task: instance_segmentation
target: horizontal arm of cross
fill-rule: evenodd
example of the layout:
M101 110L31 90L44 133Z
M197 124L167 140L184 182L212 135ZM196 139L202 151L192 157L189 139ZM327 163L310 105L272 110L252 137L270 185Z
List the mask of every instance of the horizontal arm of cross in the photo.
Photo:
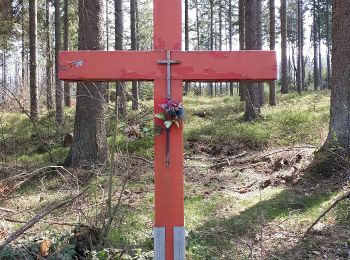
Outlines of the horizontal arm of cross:
M171 58L180 64L172 64L172 72L171 76L173 80L196 81L266 81L275 80L277 76L277 72L276 55L274 51L192 51L188 52L176 51L171 51ZM157 79L166 79L166 67L159 65L159 61L166 59L166 51L65 51L60 53L60 68L59 75L60 79L68 81L87 81L144 80L149 81Z

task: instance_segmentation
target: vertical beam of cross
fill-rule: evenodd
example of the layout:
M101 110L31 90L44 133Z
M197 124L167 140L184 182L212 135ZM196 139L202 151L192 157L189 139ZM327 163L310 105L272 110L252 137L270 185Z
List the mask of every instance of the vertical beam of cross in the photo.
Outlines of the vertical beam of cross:
M155 218L155 230L165 230L165 245L160 244L155 250L155 259L164 260L171 260L175 259L182 260L184 251L182 239L174 243L174 230L184 228L184 187L183 164L183 131L182 126L179 128L173 127L171 131L170 146L171 162L169 166L166 165L166 136L165 131L159 136L155 137ZM154 50L163 50L168 51L181 50L182 42L182 0L154 0ZM162 112L160 106L168 96L167 93L167 83L166 78L154 81L154 105L155 113ZM169 79L171 80L171 98L177 102L182 102L182 81ZM155 244L161 241L157 241L155 236ZM164 71L164 75L168 74Z

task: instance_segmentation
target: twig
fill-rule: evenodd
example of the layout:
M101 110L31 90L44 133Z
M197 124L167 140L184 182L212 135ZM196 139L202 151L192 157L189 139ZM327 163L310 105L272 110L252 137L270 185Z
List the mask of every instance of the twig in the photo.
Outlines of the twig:
M11 209L0 207L0 211L8 212L15 213L16 213L16 211Z
M41 220L38 222L40 222L51 225L68 226L77 227L75 226L86 227L91 227L89 226L84 224L76 223L57 222L47 221ZM19 223L23 224L27 223L26 221L16 220L17 219L4 218L3 220L8 222L15 223Z
M89 188L87 188L82 192L77 195L63 201L53 202L49 203L43 210L38 213L29 221L23 226L19 229L10 235L0 246L0 251L8 245L15 240L25 232L46 216L52 212L72 202L84 194Z
M130 156L131 158L140 160L145 162L153 166L155 164L153 162L145 158L137 156Z
M345 199L349 198L350 196L350 188L349 190L344 193L344 194L339 197L333 202L331 206L330 206L323 212L319 216L309 227L304 234L303 238L304 237L305 237L319 221L332 209L340 202Z

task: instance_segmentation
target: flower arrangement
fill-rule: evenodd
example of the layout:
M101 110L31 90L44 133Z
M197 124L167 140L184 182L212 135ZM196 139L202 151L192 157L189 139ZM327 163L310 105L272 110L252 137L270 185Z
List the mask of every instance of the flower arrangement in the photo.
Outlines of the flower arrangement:
M166 129L168 129L173 125L177 125L175 126L180 127L180 125L184 117L184 109L182 103L175 102L175 101L170 99L159 105L164 111L164 112L159 113L155 114L155 117L160 119L164 121L164 126L165 124Z
M170 129L172 125L177 125L175 126L180 127L180 125L184 117L184 109L182 104L174 101L175 100L168 99L163 103L159 105L164 111L164 112L159 113L155 114L155 117L160 119L164 121L165 128L166 132L166 165L169 166L170 164Z

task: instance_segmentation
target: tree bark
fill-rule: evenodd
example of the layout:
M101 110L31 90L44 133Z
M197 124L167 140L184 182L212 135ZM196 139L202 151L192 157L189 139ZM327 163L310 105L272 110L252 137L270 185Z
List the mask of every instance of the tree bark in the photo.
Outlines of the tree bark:
M326 38L327 56L327 88L330 89L331 89L331 65L330 48L330 28L329 21L330 11L330 7L329 0L326 0Z
M64 45L63 49L65 50L69 50L69 2L68 0L64 0ZM71 87L69 82L64 82L64 103L66 107L70 107L71 105Z
M29 36L30 58L30 114L33 120L36 120L38 116L39 105L38 102L38 96L37 73L37 18L37 0L29 0Z
M97 164L103 164L107 161L108 153L106 119L106 84L99 82L79 82L77 88L77 97L76 112L74 128L74 140L69 154L65 162L66 166L91 166ZM83 1L79 1L78 7L79 17L79 30L78 34L79 50L104 50L103 39L103 0L87 0Z
M276 35L276 31L275 4L275 0L269 0L270 22L270 50L275 50ZM275 81L271 81L269 84L269 102L270 106L275 106L276 104L276 92Z
M325 148L331 149L333 148L337 148L341 149L340 154L349 154L350 152L350 82L350 50L349 46L350 38L350 21L349 17L350 7L350 1L337 0L333 0L333 35L332 58L332 80L331 103L330 129Z
M317 23L318 31L317 29L318 35L318 44L319 48L318 48L319 66L319 76L320 88L323 89L324 89L323 78L323 66L322 62L321 45L321 37L322 39L321 30L321 13L320 2L321 1L317 0Z
M253 0L249 1L246 1L245 6L245 50L254 50L258 49L258 18L256 14L258 6L257 0ZM258 87L256 83L246 83L247 90L246 93L246 108L244 116L245 120L250 121L255 119L260 116L260 107L259 94Z
M262 50L263 43L262 36L262 0L255 0L257 1L256 5L257 10L256 14L257 24L257 48L258 50ZM264 89L264 83L258 83L259 99L259 105L262 106L263 106L265 102Z
M214 48L214 17L213 19L214 13L214 6L213 8L214 3L212 2L215 0L209 0L210 2L210 36L209 34L210 40L210 50L213 50ZM209 93L212 98L214 95L214 85L211 81L209 84Z
M114 12L115 20L115 50L123 50L123 32L124 28L123 19L123 15L122 0L115 0L114 3L115 8ZM118 116L122 118L126 118L127 115L126 98L125 92L123 88L123 82L117 81L116 84L116 111L118 111Z
M302 23L301 25L302 19L302 0L298 0L297 5L297 9L298 13L297 18L298 23L297 38L298 49L297 60L297 91L300 95L302 91L302 37L302 31L301 33L302 27Z
M21 42L21 71L22 69L21 76L21 93L23 89L24 91L27 82L26 67L27 66L26 59L26 50L25 31L25 21L24 23L25 15L25 11L24 7L23 0L21 0Z
M55 0L55 74L56 92L55 90L56 96L56 122L60 125L63 121L63 83L59 78L58 76L59 72L59 52L61 49L61 15L60 4L60 0Z
M53 105L52 86L52 72L53 64L51 50L51 44L50 23L50 0L46 0L46 17L45 21L46 33L46 97L47 109L49 110L53 109Z
M131 28L130 27L131 37L131 50L137 50L137 20L136 16L137 10L137 0L130 0L130 16L131 20L130 24ZM132 81L132 110L138 110L139 108L139 101L138 82L136 81Z
M318 28L317 23L316 0L313 0L313 37L314 55L314 90L319 90L320 88L319 73L318 60L319 62L318 51Z
M247 0L239 0L239 48L240 50L244 50L245 48L245 1ZM246 87L244 82L239 82L239 92L240 100L243 101L245 100L246 96Z
M188 0L185 0L185 4L184 2L185 8L185 27L184 25L185 33L185 51L188 51L189 49L189 11ZM187 94L189 90L189 82L185 82L184 85L184 95L188 95Z
M288 85L287 64L287 5L286 0L281 0L281 7L280 11L281 21L281 56L282 54L281 61L281 70L282 74L281 85L281 93L286 95L289 91Z

